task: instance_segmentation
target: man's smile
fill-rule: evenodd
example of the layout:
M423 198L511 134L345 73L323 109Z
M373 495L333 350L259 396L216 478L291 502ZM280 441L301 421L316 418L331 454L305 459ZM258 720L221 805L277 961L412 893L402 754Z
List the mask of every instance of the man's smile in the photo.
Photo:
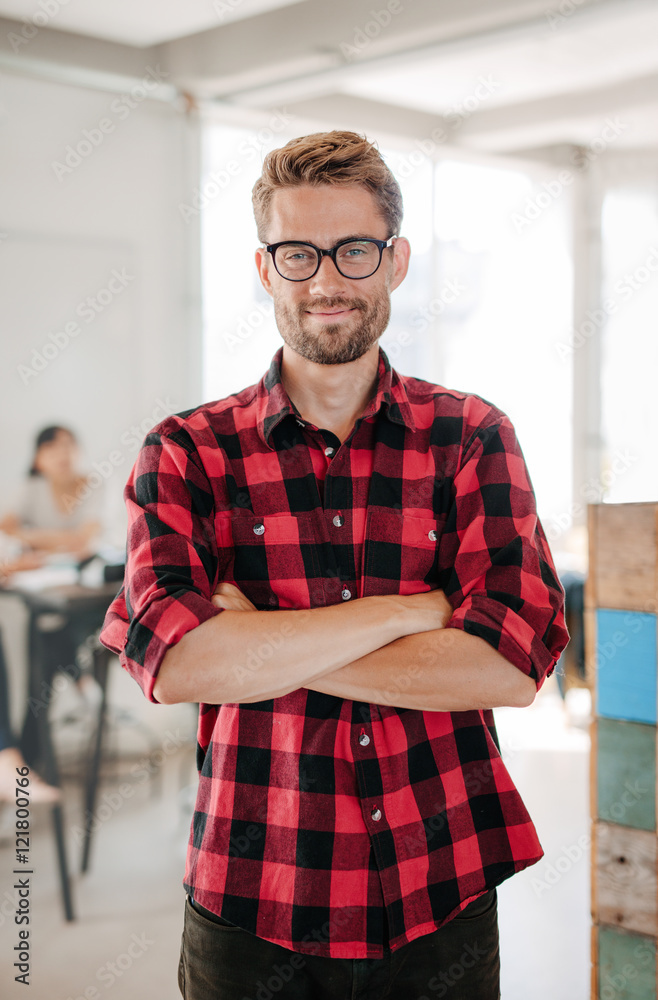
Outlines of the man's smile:
M340 308L316 310L306 310L307 314L311 315L319 319L335 320L339 318L347 316L359 310L353 307L347 308Z

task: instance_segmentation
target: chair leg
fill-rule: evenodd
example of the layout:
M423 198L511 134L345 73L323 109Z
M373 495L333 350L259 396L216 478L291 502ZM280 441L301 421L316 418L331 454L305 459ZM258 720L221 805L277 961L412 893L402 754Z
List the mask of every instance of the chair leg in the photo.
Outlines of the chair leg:
M107 711L107 678L110 654L109 650L103 649L95 654L94 672L95 677L101 688L102 694L99 709L93 749L87 774L85 786L85 825L81 869L83 873L88 870L93 828L93 820L98 790L100 766L102 755L102 747Z
M64 818L61 804L55 804L52 808L52 815L63 906L66 920L71 922L75 919L72 901L70 878L66 851ZM51 733L48 706L38 707L37 725L40 755L43 763L42 775L45 781L54 786L60 787L60 780ZM30 632L30 647L32 663L32 677L37 698L46 687L44 646L46 639L37 626L33 614Z
M63 903L66 921L71 921L75 919L73 908L65 844L63 814L61 805L57 804L52 807L52 816L56 845Z

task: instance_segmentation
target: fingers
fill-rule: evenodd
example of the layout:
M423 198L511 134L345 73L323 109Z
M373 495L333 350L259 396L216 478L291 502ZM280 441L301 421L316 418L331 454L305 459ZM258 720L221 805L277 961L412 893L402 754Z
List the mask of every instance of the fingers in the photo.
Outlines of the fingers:
M221 580L217 585L211 597L211 602L215 606L225 610L248 611L253 611L258 610L236 585Z

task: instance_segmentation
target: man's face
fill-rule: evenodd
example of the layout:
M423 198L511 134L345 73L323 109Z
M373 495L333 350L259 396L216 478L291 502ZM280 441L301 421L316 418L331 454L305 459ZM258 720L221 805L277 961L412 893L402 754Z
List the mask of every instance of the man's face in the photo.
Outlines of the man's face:
M318 271L313 277L303 281L287 281L276 271L270 254L261 248L255 252L262 284L273 297L276 322L285 343L298 354L315 363L327 365L344 364L360 358L377 342L387 326L390 314L390 293L403 280L408 266L409 246L406 240L398 239L393 247L384 249L380 268L370 277L356 280L341 276L330 257L323 257ZM322 249L329 249L345 238L372 238L386 240L390 236L373 195L360 185L302 186L278 189L273 196L267 238L269 244L291 239L309 242Z

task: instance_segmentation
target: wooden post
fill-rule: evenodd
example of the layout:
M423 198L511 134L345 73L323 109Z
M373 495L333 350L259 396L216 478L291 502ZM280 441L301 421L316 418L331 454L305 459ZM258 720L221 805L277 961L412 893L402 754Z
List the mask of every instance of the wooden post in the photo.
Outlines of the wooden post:
M658 936L658 846L656 820L657 739L658 699L657 687L658 599L658 504L590 505L588 516L590 560L585 596L586 672L592 689L593 705L590 800L592 827L592 1000L654 1000L658 994L656 975L656 944Z

